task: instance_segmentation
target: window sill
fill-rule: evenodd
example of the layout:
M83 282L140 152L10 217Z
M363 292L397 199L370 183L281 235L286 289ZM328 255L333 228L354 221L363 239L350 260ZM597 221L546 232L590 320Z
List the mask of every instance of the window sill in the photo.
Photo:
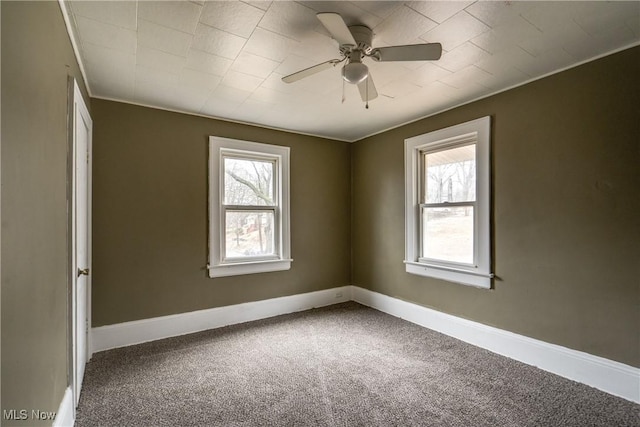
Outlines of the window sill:
M459 269L451 268L443 266L435 266L413 261L404 261L407 273L428 277L436 278L465 285L486 289L490 289L492 279L494 275L490 273L483 273L472 271L466 271Z
M265 260L248 262L221 264L212 266L208 266L209 273L209 277L212 278L251 274L270 272L288 270L291 268L292 259L281 259L277 260Z

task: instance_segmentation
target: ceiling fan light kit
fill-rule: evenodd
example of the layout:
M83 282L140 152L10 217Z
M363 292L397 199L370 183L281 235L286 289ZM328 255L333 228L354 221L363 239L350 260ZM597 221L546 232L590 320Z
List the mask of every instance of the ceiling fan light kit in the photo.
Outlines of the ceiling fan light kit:
M358 58L359 59L350 59L348 64L345 65L342 69L342 76L345 81L352 84L359 84L368 77L368 67L360 61L362 60Z
M339 52L343 59L333 59L286 76L281 79L286 83L292 83L315 74L326 69L331 68L342 62L346 61L341 72L344 81L357 85L362 99L368 106L368 102L378 96L372 77L367 66L363 63L363 59L370 57L377 62L394 61L413 61L436 60L440 59L442 51L441 43L430 43L400 46L393 46L377 48L372 48L373 31L369 28L362 25L347 26L342 17L336 13L317 13L317 17L339 45Z

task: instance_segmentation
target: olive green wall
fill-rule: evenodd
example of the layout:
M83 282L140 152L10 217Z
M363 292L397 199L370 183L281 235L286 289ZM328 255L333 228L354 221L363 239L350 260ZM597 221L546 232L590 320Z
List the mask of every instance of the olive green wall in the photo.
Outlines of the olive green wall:
M108 101L92 99L92 112L94 123L93 192L93 326L97 326L303 293L350 284L350 145L346 143ZM212 279L207 276L207 171L209 134L291 147L291 200L292 268L287 271Z
M68 348L67 343L67 267L69 250L67 240L67 161L68 143L67 134L68 74L79 78L82 90L84 85L69 39L58 2L11 2L1 1L2 121L1 125L2 241L1 372L2 409L38 409L44 411L57 411L67 385ZM27 421L2 421L3 425L33 425L38 423L31 419Z
M352 284L506 330L640 367L640 337L638 330L640 315L640 103L640 48L634 48L526 85L360 141L352 145L352 237L353 249ZM484 290L408 274L404 268L404 139L488 115L492 117L493 226L494 290Z

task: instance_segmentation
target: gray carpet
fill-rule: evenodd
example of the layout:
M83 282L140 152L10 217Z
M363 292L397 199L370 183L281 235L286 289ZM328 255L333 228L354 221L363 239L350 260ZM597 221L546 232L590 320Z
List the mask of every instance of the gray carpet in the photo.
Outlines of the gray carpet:
M98 353L87 366L75 426L405 426L640 426L640 406L605 393L489 352L355 303L345 303L319 309Z

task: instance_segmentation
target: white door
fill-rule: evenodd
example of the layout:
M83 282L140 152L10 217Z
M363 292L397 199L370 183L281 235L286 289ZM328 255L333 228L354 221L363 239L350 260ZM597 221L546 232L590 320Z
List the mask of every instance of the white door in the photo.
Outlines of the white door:
M73 172L72 211L73 272L74 276L72 294L72 332L73 372L72 387L74 398L74 405L78 404L85 367L88 357L88 340L90 296L90 260L91 188L90 184L91 172L90 165L92 122L82 96L76 82L74 80L73 113Z

